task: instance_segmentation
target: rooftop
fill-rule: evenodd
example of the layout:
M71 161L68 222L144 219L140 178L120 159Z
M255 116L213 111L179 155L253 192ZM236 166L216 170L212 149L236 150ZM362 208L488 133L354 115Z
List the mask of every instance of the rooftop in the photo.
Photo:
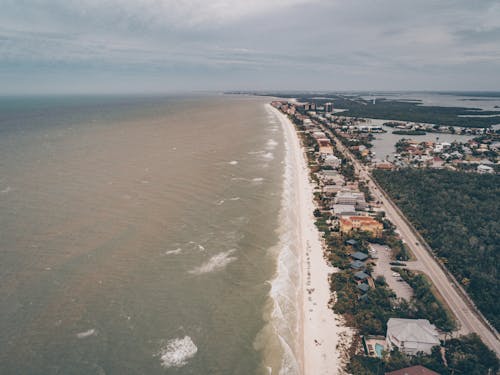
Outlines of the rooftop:
M435 326L430 323L427 319L412 319L390 318L387 324L387 336L400 342L410 342L431 343L437 345L439 344L438 333Z
M366 260L368 257L368 255L359 251L352 254L351 253L351 257L357 260L362 261Z
M356 269L360 269L365 267L365 264L362 262L358 260L354 260L356 261L351 262L351 268Z
M363 292L366 293L370 288L368 284L362 283L360 284L358 284L357 287L359 289Z
M369 275L362 271L361 271L354 273L354 277L361 280L367 279L369 276Z

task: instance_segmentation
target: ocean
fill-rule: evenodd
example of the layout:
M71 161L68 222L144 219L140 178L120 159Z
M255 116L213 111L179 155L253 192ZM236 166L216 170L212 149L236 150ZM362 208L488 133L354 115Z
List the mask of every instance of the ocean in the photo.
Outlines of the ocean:
M293 213L287 212L287 151L280 123L266 104L270 98L217 95L193 96L144 96L2 97L0 106L0 374L272 374L297 372L297 287L299 278L296 250L291 242Z

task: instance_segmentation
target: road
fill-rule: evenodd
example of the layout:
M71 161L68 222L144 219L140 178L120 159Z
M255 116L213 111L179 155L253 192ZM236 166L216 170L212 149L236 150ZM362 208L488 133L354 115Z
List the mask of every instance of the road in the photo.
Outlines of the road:
M473 306L469 298L448 272L443 270L437 260L428 250L430 248L407 220L399 209L386 194L377 185L369 172L333 134L329 129L323 126L324 130L334 139L336 146L346 157L350 159L360 179L367 181L370 189L376 200L380 201L387 217L397 227L402 239L410 249L417 259L425 273L434 285L443 299L455 316L459 326L459 334L466 334L474 332L478 334L486 345L500 357L500 341L498 333L481 315L479 311Z

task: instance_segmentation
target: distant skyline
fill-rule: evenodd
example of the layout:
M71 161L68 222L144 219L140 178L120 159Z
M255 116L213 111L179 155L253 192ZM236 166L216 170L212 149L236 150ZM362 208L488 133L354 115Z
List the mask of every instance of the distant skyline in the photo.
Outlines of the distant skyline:
M475 2L462 0L422 1L391 0L355 1L324 0L0 0L0 94L79 93L152 93L203 90L217 91L232 90L500 90L500 2L485 0Z

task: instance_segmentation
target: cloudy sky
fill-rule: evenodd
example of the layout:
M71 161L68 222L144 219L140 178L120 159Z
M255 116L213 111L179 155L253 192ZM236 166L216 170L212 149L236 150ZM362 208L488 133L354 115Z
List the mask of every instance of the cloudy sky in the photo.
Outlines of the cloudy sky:
M160 92L202 90L255 89L368 90L500 90L500 1L476 0L152 0L0 0L0 93L85 92Z

